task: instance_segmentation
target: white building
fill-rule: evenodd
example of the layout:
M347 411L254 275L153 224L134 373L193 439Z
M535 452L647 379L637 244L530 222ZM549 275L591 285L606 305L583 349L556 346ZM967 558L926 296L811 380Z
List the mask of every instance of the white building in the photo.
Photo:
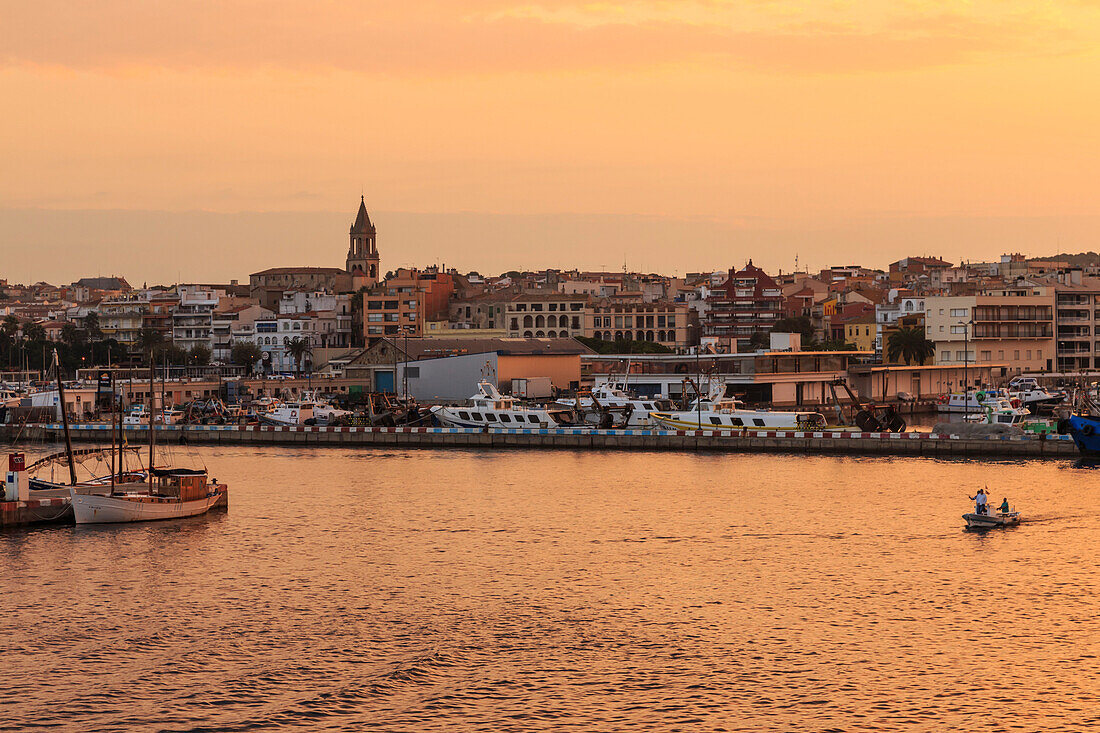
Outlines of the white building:
M198 285L180 285L177 289L180 299L173 312L172 323L172 340L174 344L188 350L200 345L213 350L214 346L213 329L213 315L219 301L219 293L210 288Z

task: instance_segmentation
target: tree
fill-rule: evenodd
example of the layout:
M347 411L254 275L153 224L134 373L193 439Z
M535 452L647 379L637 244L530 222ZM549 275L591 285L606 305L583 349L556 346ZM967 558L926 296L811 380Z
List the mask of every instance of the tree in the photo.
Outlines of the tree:
M0 330L6 335L13 339L20 328L20 322L16 316L9 314L0 325Z
M98 314L94 311L90 311L82 320L82 326L88 341L97 341L103 339L103 333L100 326Z
M195 365L206 365L210 363L212 354L211 349L203 344L195 344L189 351L188 363Z
M158 354L162 349L165 342L165 338L164 333L149 326L142 326L137 335L137 344L143 354Z
M231 362L245 368L247 373L250 374L254 371L255 366L260 360L262 356L261 350L258 345L250 341L239 341L233 343L231 349Z
M161 349L161 354L168 363L174 365L185 365L188 363L189 353L187 350L176 344L169 344Z
M811 319L806 316L799 316L779 319L772 327L772 332L779 333L798 333L802 335L802 339L804 343L809 343L813 341L815 337L814 327Z
M33 322L28 322L22 327L24 339L29 342L37 342L46 341L46 333L44 328L40 324Z
M296 374L300 375L302 363L307 355L312 356L312 349L307 338L295 337L287 344L286 351L294 359L296 366Z
M906 366L916 362L920 365L924 365L926 361L934 356L935 351L933 343L927 339L923 328L911 327L898 329L890 334L887 340L887 361L894 363L904 359Z
M82 346L85 342L85 332L74 323L68 322L63 325L60 334L60 340L69 347L73 347Z
M749 340L749 345L752 350L759 350L768 348L770 345L770 338L768 334L760 330L755 330Z

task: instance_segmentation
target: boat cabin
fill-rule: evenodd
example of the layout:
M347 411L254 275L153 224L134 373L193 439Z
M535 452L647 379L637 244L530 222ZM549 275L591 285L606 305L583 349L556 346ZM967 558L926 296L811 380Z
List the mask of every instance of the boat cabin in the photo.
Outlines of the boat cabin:
M209 491L206 472L192 469L153 469L153 475L155 479L155 488L158 495L177 498L181 501L190 501L203 498L208 495Z

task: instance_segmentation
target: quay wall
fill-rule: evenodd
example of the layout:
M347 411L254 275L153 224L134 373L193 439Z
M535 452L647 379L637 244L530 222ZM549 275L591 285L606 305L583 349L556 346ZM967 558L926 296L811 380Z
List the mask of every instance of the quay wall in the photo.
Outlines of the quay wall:
M877 433L838 431L772 431L756 430L724 431L715 430L685 431L646 429L613 430L559 429L388 428L297 426L157 426L157 442L238 445L275 445L383 448L406 447L428 448L645 450L816 453L875 455L1048 457L1072 457L1080 454L1069 436L964 436L928 433ZM6 425L8 442L61 441L64 435L60 423L15 428ZM70 427L73 441L108 443L110 426L103 424L77 424ZM133 444L148 442L148 426L128 426L125 431L127 441Z

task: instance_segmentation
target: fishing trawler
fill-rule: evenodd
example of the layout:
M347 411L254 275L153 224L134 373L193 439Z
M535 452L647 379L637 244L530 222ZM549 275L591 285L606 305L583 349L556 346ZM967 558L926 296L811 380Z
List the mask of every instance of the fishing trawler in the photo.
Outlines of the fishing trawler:
M573 410L559 406L549 407L531 407L518 404L514 398L501 394L493 383L483 380L478 383L478 393L471 397L467 406L433 406L430 411L438 422L446 427L475 428L497 427L510 428L551 428L576 426Z
M574 408L579 416L588 424L599 425L607 421L629 428L642 428L651 427L656 424L651 417L651 413L669 411L674 408L670 400L646 399L631 396L625 391L624 386L608 382L594 386L589 396L579 396L574 399L558 399L555 404L564 408Z
M725 384L713 383L707 396L702 395L693 401L689 410L669 412L651 412L652 419L663 427L676 430L701 430L754 428L759 429L780 429L817 430L826 427L826 418L819 412L792 412L746 409L737 399L725 397Z

